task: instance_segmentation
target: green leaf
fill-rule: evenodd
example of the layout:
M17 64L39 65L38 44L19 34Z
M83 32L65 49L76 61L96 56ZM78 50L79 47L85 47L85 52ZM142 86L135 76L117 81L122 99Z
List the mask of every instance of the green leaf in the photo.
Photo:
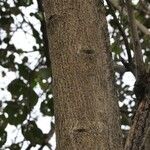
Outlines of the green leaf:
M9 43L10 39L10 37L7 37L2 40L6 43Z
M48 83L47 80L51 77L51 73L50 69L46 68L41 68L40 70L35 73L35 81L38 82L43 90L46 90L51 88L51 83ZM43 82L44 78L46 81L47 82Z
M53 98L49 99L47 99L42 102L40 107L40 111L45 115L52 116L54 116L54 109Z
M36 12L38 13L30 13L30 16L34 16L39 20L43 20L43 16L41 12Z
M33 2L32 0L31 0L18 0L18 1L17 5L20 6L29 6L34 3Z
M32 70L26 66L22 64L20 64L18 65L19 69L20 77L21 75L24 79L29 80L30 77L33 77L29 75L31 74L30 73Z
M23 63L27 63L28 61L28 57L25 56L22 60Z
M111 46L112 51L116 53L116 54L120 54L122 50L121 49L118 45L117 43L113 43Z
M39 45L43 42L40 36L39 31L37 31L31 23L29 24L32 30L33 36L35 37L36 43L40 44Z
M4 146L3 145L3 143L4 145L7 139L7 132L3 130L0 130L0 147Z
M39 129L34 121L29 121L28 123L22 126L22 132L26 140L28 140L33 144L42 144L44 139L44 135L41 130L42 129Z
M40 43L41 41L40 35L38 31L34 28L32 27L33 36L34 36L37 43Z
M19 7L10 7L11 14L17 15L16 16L20 14L22 12L17 8Z
M30 110L31 112L32 109L36 104L38 100L38 96L33 89L29 88L27 88L23 96L23 99Z
M3 70L2 72L2 77L5 77L6 75L6 74Z
M22 123L26 118L28 113L27 108L24 104L25 103L17 102L8 102L7 106L4 108L4 112L8 114L8 118L7 119L8 123L12 124L13 125L17 125Z
M0 116L0 130L4 130L6 127L8 123L6 118L3 114L1 115Z
M23 100L22 101L24 102L28 109L28 111L31 111L34 106L37 102L38 100L38 96L32 88L26 86L24 82L23 81L19 79L16 79L12 81L8 86L8 91L11 92L12 96L15 100L19 100L18 99L20 96L21 95L23 96Z
M49 79L47 78L51 77L51 72L49 68L41 68L36 74L36 76L40 78L41 79Z
M128 121L129 118L124 114L122 114L121 119L121 125L129 125L129 119Z
M13 17L1 17L0 20L0 26L5 26L3 27L10 25L12 23L14 23L14 21Z
M23 94L26 88L26 85L24 83L21 79L16 79L14 80L9 84L7 90L8 88L9 93L10 91L12 95L19 96L22 92Z
M9 147L10 149L11 150L20 150L22 148L18 145L20 144L13 144Z
M33 1L31 0L23 0L25 1L27 5L29 5L33 4Z
M10 63L14 62L15 57L12 53L8 58L10 61Z

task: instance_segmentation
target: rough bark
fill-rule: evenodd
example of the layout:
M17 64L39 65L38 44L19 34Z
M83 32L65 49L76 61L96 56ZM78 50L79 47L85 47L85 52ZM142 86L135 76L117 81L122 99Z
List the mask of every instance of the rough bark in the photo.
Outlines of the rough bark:
M146 135L146 139L144 144L146 144L144 145L145 146L145 149L144 150L150 150L150 126ZM150 122L150 116L149 116L149 122ZM149 124L150 124L150 123Z
M47 26L50 49L50 53L52 65L53 85L53 93L55 102L56 136L56 140L57 150L121 150L121 133L119 123L119 116L117 100L114 88L112 63L107 31L107 27L104 8L102 1L98 0L44 0L43 2L45 11Z
M149 118L150 114L149 109L150 111L150 104L148 96L147 99L145 96L145 99L143 99L139 106L135 116L134 119L133 125L132 126L129 132L128 138L127 138L124 150L145 150L145 145L146 147L145 143L146 135L148 133L148 129L150 125Z

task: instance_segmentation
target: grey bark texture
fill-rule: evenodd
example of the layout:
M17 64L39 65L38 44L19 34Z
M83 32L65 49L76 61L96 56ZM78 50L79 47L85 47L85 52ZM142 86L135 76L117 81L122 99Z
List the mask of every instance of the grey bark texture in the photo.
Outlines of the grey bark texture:
M117 100L114 87L113 74L111 55L109 44L106 19L104 7L102 1L98 0L44 0L43 2L46 18L49 43L50 47L50 54L52 66L53 82L53 93L55 102L56 136L56 140L57 150L122 150L121 143L121 132L119 124L119 114Z

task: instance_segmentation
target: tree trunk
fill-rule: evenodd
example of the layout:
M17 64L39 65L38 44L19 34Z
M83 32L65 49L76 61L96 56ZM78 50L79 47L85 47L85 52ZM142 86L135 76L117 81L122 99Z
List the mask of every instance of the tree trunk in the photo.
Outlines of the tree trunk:
M143 150L150 150L150 133L149 131L145 142L145 149Z
M56 150L121 150L121 132L119 124L119 116L117 100L114 88L112 63L107 31L107 27L104 6L100 0L45 0L43 1L46 18L48 35L50 47L50 55L52 64L53 84L53 94L55 102L56 136Z

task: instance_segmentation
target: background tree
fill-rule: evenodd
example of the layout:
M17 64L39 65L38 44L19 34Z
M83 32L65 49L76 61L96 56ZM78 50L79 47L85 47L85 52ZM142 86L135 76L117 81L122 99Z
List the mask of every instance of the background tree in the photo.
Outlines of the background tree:
M43 19L43 12L40 1L24 0L2 0L0 3L0 46L1 53L0 54L0 61L1 81L5 81L5 85L1 84L1 95L0 124L0 145L2 150L7 148L12 149L28 149L35 146L35 149L49 147L51 150L50 140L54 132L54 121L48 120L52 127L47 133L43 133L43 129L38 126L38 118L41 116L49 116L53 119L53 100L51 88L51 81L50 62L48 58L48 48L45 31L45 23ZM133 90L133 86L125 83L124 79L128 74L129 78L133 77L130 72L135 75L134 71L135 59L132 36L129 30L131 27L131 23L128 19L126 4L123 0L114 1L114 0L107 1L105 6L109 24L109 28L110 42L113 56L114 66L116 73L116 85L118 89L119 103L121 115L121 125L124 141L126 138L134 117L137 106L139 103L136 99L135 94ZM142 56L148 77L150 58L150 46L149 18L150 13L149 8L150 4L148 0L139 0L136 4L132 2L132 8L134 12L139 39L142 51ZM32 42L32 48L27 48L27 44L23 47L17 45L17 40L21 37L14 38L20 32L25 34L28 39ZM14 135L16 140L10 141L9 138L10 138L8 130L11 124L15 131ZM145 150L149 150L149 136L148 132L143 134L144 138L147 143L145 146ZM9 81L7 77L13 76ZM141 146L145 143L143 140ZM136 76L134 80L138 80ZM145 85L149 87L149 83ZM142 97L144 97L143 93Z

